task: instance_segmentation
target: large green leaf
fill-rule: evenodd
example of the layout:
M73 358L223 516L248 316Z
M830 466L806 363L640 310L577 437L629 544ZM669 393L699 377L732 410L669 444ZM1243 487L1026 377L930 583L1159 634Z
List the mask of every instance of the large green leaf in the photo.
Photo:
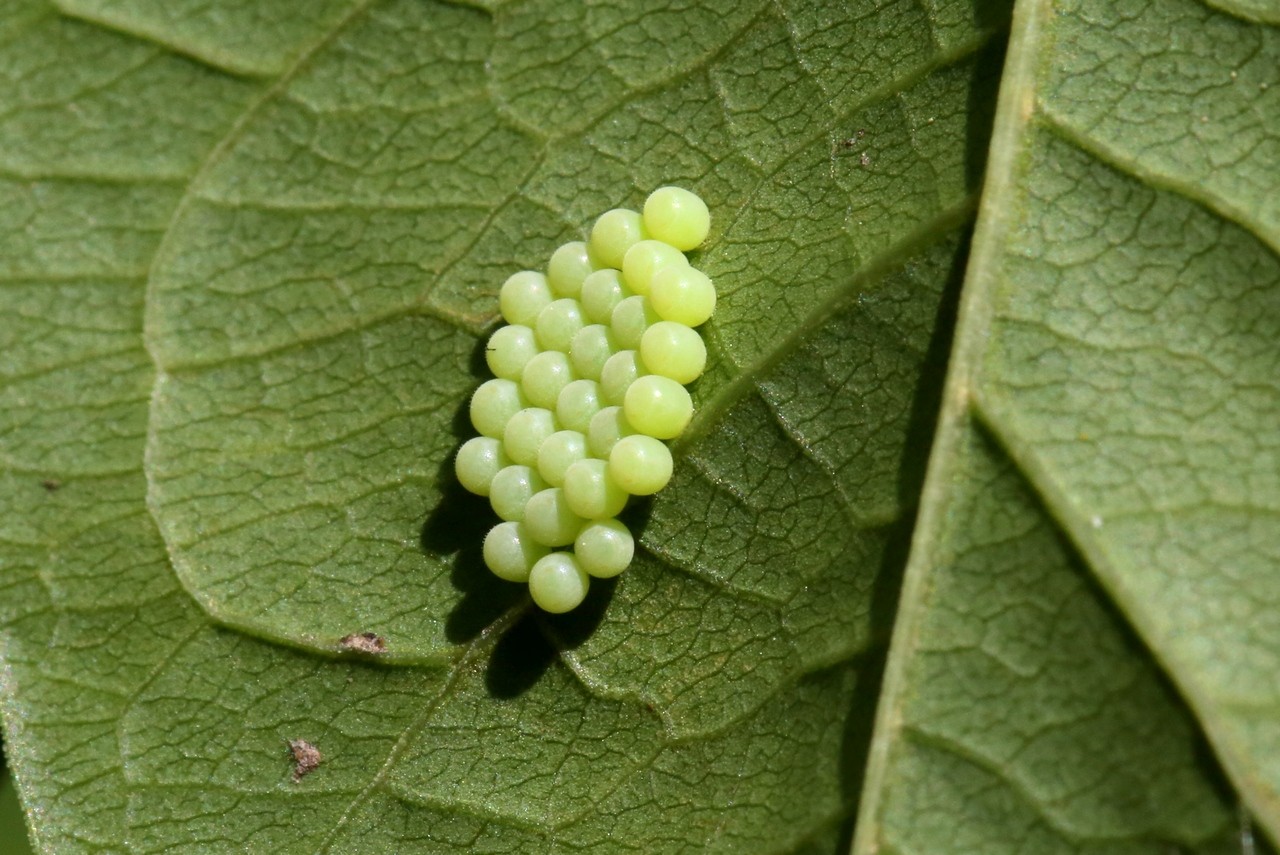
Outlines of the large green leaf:
M992 217L1093 214L1026 180L1041 150L1055 169L1134 144L1129 185L1150 196L1166 171L1211 214L1262 232L1276 223L1265 158L1277 135L1260 102L1273 33L1180 3L1167 8L1255 35L1235 65L1254 102L1208 98L1209 128L1255 131L1216 162L1196 162L1179 139L1126 128L1116 103L1142 72L1165 84L1169 105L1134 95L1133 111L1164 122L1203 70L1228 61L1215 41L1134 39L1153 59L1119 66L1131 14L1078 11L1074 51L1019 31L1004 111L1050 76L1061 91L1056 156L1020 123L999 138L953 381L900 612L895 613L983 167L1008 11L991 2L894 0L844 9L825 3L604 4L317 0L305 7L256 0L11 0L0 12L0 348L0 647L5 737L42 851L481 852L836 852L846 845L869 751L863 830L870 847L896 851L1221 851L1236 827L1192 717L1087 574L1120 589L1062 510L1054 468L1089 467L1053 459L1085 410L1062 408L1010 353L1040 353L988 318L1022 298L1038 323L1070 312L1034 290L1039 272L1000 273L1002 259L1047 263L1071 232L1020 245ZM489 511L452 482L449 457L468 431L462 402L484 375L479 343L495 317L496 286L610 208L671 180L694 186L713 206L714 232L697 259L722 289L696 423L678 445L674 484L631 516L643 544L636 564L575 617L546 619L477 561ZM1133 597L1117 598L1222 747L1218 703L1197 697ZM1158 222L1150 232L1111 235L1117 253L1160 251L1182 221ZM870 733L884 642L898 621L878 738ZM341 652L340 638L375 631L388 645L376 662ZM287 741L313 742L324 762L295 781ZM1028 452L1008 453L969 426L970 389L981 387L983 430ZM1113 418L1140 413L1141 391L1111 383ZM1255 340L1229 326L1219 337L1246 347Z
M1194 709L1229 775L1259 822L1274 836L1280 831L1280 627L1276 567L1280 552L1280 391L1276 343L1280 338L1280 109L1271 88L1280 65L1280 32L1213 12L1188 0L1119 4L1106 0L1038 1L1019 5L950 377L900 611L855 852L1018 851L1091 852L1249 849L1230 832L1208 781L1196 778L1174 688L1135 662L1145 658L1085 571L1086 564ZM984 727L962 711L980 699L1000 697ZM963 815L946 809L960 798L972 803Z
M958 6L946 28L907 2L852 21L816 8L759 6L665 14L603 9L557 21L559 3L486 12L414 1L355 5L300 23L250 3L211 17L194 4L92 4L66 8L109 28L74 22L33 1L8 25L10 158L26 158L7 190L13 222L4 290L7 353L3 562L7 731L38 844L50 851L227 849L262 851L831 850L851 809L874 691L875 653L914 501L942 354L935 322L956 282L998 62L999 27ZM694 184L717 210L717 230L700 261L723 284L712 374L698 388L702 417L681 448L675 484L636 517L645 550L626 576L577 619L541 620L476 562L487 513L452 484L449 457L466 431L461 414L498 284L605 209L668 179ZM339 638L354 631L379 632L389 647L382 663L335 658ZM297 783L285 747L289 739L308 739L326 759ZM264 55L257 32L239 45L227 34L250 23L279 32ZM864 127L866 159L838 145ZM269 75L259 84L217 70ZM49 139L31 147L25 127Z

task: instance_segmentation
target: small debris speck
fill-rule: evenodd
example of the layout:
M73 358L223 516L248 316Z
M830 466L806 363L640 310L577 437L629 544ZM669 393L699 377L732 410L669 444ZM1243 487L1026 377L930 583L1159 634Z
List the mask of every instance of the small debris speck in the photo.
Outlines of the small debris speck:
M1095 515L1091 517L1090 522L1093 528L1097 529L1102 527L1103 522L1100 516Z
M342 638L339 643L340 648L347 651L371 655L383 654L387 648L385 639L373 632L363 632L348 635Z
M62 482L56 479L46 479L41 482L41 486L48 492L54 492L61 488Z
M317 768L323 761L323 755L314 745L304 739L288 740L289 747L294 761L293 780L297 782Z
M860 162L861 166L865 167L869 167L871 164L871 158L867 152L862 152L860 156Z

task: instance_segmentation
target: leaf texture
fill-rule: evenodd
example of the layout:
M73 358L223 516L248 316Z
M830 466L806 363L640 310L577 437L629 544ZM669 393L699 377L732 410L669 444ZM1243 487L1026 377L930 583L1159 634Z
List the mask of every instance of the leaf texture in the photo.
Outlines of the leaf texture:
M855 852L936 852L949 804L979 800L947 834L954 852L1117 852L1240 851L1253 832L1238 825L1196 746L1197 739L1174 687L1194 712L1252 815L1274 837L1279 831L1275 661L1280 642L1274 619L1277 503L1275 417L1280 408L1274 341L1280 329L1274 165L1280 131L1273 91L1280 32L1186 2L1118 4L1065 0L1019 6L946 399L899 615ZM999 724L976 729L957 709L998 695ZM1123 626L1126 619L1173 681L1166 685Z
M967 4L890 3L855 17L814 3L707 5L674 13L605 5L571 17L565 4L508 4L493 10L422 2L328 3L305 21L263 3L20 2L2 13L7 63L0 136L7 214L0 294L5 323L0 544L6 742L42 851L833 852L849 823L896 579L915 506L999 62L1000 17ZM679 447L675 483L635 517L643 548L635 566L577 617L546 619L485 573L477 558L487 511L451 482L450 463L500 282L585 226L593 215L667 181L689 182L713 204L717 229L697 261L721 283L722 304L710 332L715 365L697 389L700 419ZM389 644L383 663L338 656L338 639L354 631L377 631ZM286 743L303 738L321 752L320 766L295 782Z

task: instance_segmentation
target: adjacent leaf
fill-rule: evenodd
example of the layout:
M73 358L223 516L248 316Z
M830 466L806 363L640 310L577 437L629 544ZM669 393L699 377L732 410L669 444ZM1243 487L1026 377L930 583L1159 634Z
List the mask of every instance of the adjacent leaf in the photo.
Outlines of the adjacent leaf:
M834 851L856 794L887 611L915 500L956 278L983 152L999 21L967 4L890 3L858 19L820 4L711 5L674 14L601 6L581 21L556 2L481 11L409 0L335 7L301 25L259 3L67 2L67 8L118 32L70 22L32 0L6 8L0 160L8 169L2 311L31 323L5 325L0 540L6 741L44 851ZM673 487L634 516L645 549L634 567L577 618L540 619L478 566L484 507L451 485L449 454L466 432L459 417L499 283L604 210L669 179L694 183L716 210L716 234L699 260L724 289L712 336L716 365L697 390L703 415L683 444ZM359 629L384 635L394 666L334 657L338 637ZM323 755L318 767L295 781L287 743L303 738ZM242 40L225 37L251 21L276 35ZM276 76L259 85L220 70Z
M1190 721L1079 567L1082 556L1193 708L1248 807L1273 837L1280 832L1280 697L1274 675L1280 651L1276 565L1280 485L1275 426L1280 404L1275 342L1280 334L1280 225L1275 164L1280 117L1272 87L1280 60L1280 31L1236 20L1188 1L1115 4L1101 0L1039 1L1019 6L944 411L909 567L855 851L1091 852L1238 851L1233 818L1198 762Z

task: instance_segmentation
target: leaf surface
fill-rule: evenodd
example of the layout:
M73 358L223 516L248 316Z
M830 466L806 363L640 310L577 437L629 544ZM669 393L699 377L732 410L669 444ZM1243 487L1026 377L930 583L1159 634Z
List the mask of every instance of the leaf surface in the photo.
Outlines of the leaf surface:
M1196 763L1192 727L1175 692L1187 700L1256 821L1274 837L1280 829L1276 670L1280 631L1276 618L1277 435L1280 302L1275 163L1280 127L1273 84L1280 61L1280 32L1188 2L1121 3L1028 1L1018 9L940 429L909 564L854 851L927 852L959 839L952 851L1161 852L1173 845L1196 851L1240 851L1246 838ZM996 720L978 728L960 709L995 696ZM1124 624L1127 619L1173 681L1162 681Z
M25 0L2 20L10 58L0 133L7 170L3 300L5 324L2 525L4 723L24 800L40 807L34 835L43 851L832 852L853 804L893 585L914 505L976 181L998 55L1000 22L965 5L888 4L855 20L817 4L709 5L675 14L602 6L580 21L554 3L479 9L415 2L333 4L304 24L273 13L273 4L70 2L58 10ZM452 484L450 455L467 432L461 415L500 283L515 268L535 265L600 212L668 180L691 183L713 204L717 229L698 260L722 284L711 374L698 385L700 420L679 447L675 483L634 517L644 549L633 568L575 618L546 620L485 573L477 558L487 511ZM353 631L377 631L389 644L383 663L337 656L338 639ZM295 782L287 742L302 739L321 752L320 766Z

